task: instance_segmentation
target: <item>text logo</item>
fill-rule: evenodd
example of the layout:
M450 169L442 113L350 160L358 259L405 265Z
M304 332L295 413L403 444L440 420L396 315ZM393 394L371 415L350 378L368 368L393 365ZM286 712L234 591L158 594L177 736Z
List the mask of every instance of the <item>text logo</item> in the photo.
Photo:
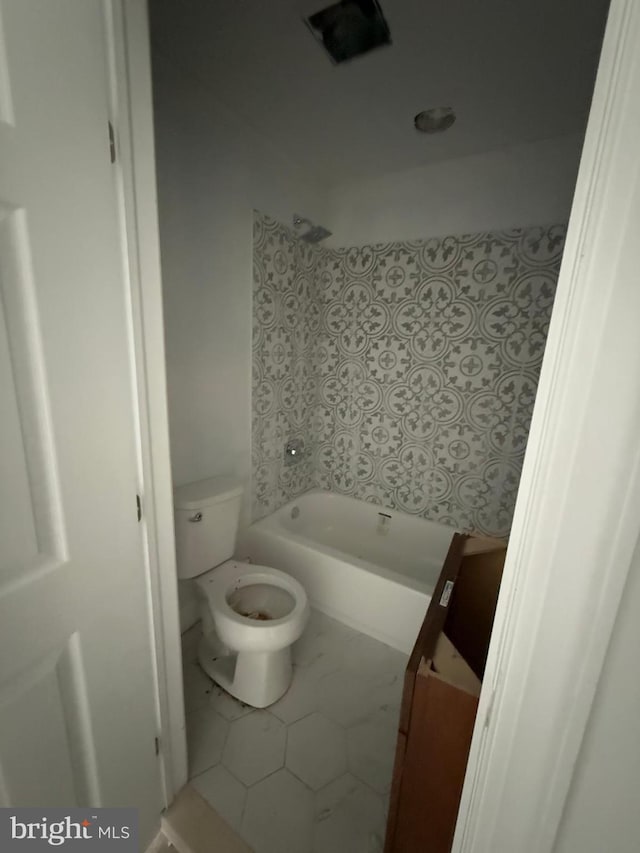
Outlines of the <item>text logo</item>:
M138 853L137 828L137 810L128 808L78 809L40 808L0 809L0 851L21 851L25 853L48 850L103 851L101 852Z

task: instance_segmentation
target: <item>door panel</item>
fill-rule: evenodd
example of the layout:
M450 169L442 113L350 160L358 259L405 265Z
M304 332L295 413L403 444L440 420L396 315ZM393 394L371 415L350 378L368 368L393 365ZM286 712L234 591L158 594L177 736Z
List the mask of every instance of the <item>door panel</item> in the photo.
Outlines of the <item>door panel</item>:
M31 269L29 239L25 210L0 209L0 389L3 410L2 451L3 465L0 492L3 510L0 520L0 539L8 550L3 556L2 580L5 584L24 578L28 572L48 565L52 568L65 560L65 550L59 492L50 423L50 417L37 311L37 304Z
M3 684L0 694L0 751L3 773L0 791L3 806L23 802L62 806L72 803L81 806L88 806L99 800L95 751L93 747L85 681L78 634L74 634L62 648ZM30 734L26 744L24 735L25 729Z
M108 50L102 0L0 0L0 799L3 805L126 805L139 807L143 843L162 810L159 763L155 754L157 714L149 616L149 597L141 528L137 521L135 497L139 487L130 334L116 183L118 164L111 164L108 131Z

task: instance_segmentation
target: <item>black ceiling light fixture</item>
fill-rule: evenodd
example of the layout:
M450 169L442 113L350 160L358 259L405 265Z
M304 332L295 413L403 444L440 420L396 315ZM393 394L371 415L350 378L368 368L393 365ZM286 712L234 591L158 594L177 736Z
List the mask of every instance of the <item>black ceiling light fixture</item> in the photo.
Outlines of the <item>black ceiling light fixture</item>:
M377 0L341 0L304 19L307 25L316 38L324 47L335 64L345 62L381 46L391 44L390 30Z

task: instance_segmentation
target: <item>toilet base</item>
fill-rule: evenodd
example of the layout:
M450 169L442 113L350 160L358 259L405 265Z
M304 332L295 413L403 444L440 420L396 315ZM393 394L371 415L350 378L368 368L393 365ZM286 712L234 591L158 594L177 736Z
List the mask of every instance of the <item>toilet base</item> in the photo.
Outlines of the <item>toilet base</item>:
M198 659L201 667L220 687L240 701L255 708L264 708L274 703L284 695L290 686L293 674L290 647L275 651L263 652L245 652L234 653L222 645L215 635L210 634L202 637L198 651Z

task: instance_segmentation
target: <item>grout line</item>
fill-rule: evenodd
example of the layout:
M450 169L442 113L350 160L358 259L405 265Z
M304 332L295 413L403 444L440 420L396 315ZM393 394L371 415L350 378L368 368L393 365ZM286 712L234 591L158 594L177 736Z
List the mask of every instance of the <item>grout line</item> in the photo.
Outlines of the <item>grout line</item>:
M237 830L238 832L245 841L244 836L242 836L241 829L243 825L247 805L249 789L244 783L240 783L243 787L244 792L243 797L242 807L240 813ZM238 779L231 772L231 771L227 771L232 775L234 779ZM236 780L239 782L241 780Z
M322 713L317 709L313 709L315 710L310 711L302 716L288 723L283 723L287 728L300 722L315 713Z
M247 813L248 798L250 790L283 770L290 774L312 797L314 805L311 823L312 838L315 838L318 819L315 805L318 794L332 784L345 777L349 777L373 794L386 810L388 806L389 795L380 794L364 779L353 771L348 748L348 732L355 723L345 724L322 711L316 701L311 709L295 720L289 721L282 720L277 714L269 709L264 709L265 713L284 727L285 731L283 756L281 764L269 773L250 785L243 782L236 775L224 762L223 757L232 724L251 715L252 711L234 720L229 720L213 708L207 702L207 707L218 717L224 720L227 727L222 743L219 760L189 779L195 780L220 765L242 788L242 802L237 823L234 827L246 842L242 831ZM305 720L315 714L319 714L327 719L343 733L346 770L323 785L316 791L293 770L287 765L290 745L289 739L290 727ZM350 636L341 637L343 646L350 644L359 637L368 637L361 632L348 628ZM335 668L311 680L315 688L323 677L334 674L342 669L342 665L338 662ZM395 667L389 667L389 673L393 674ZM215 808L215 801L210 804ZM375 709L369 709L372 714ZM201 709L194 709L194 713ZM335 633L329 630L328 634Z
M289 744L289 725L284 723L285 727L285 733L284 756L284 762L283 766L287 769L287 760Z
M374 788L366 781L359 776L353 771L349 768L349 772L353 777L367 788L379 798L380 798L383 804L388 802L390 795L390 791L384 795L382 794Z
M295 771L288 767L284 768L298 781L315 797L317 791L314 789L299 776L297 775ZM330 784L332 780L326 784Z
M277 768L255 782L250 785L245 785L248 793L250 790L284 769L287 769L283 763Z
M249 787L246 783L242 782L236 774L221 760L220 765L233 777L235 781L242 785L245 791L248 791Z
M202 776L210 770L218 766L223 766L221 759L218 763L211 766L188 778L188 784L196 780Z

